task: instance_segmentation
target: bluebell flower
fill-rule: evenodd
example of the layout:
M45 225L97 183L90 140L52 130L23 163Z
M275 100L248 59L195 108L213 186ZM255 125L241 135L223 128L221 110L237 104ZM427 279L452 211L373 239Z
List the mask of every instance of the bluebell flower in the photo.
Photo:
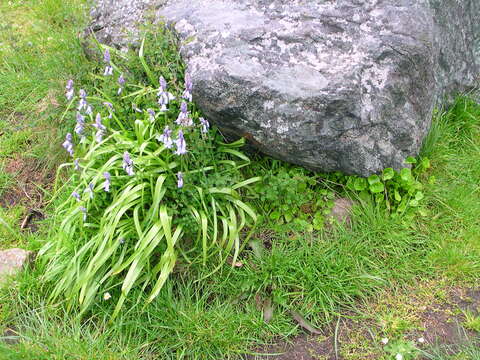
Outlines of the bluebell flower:
M72 99L74 96L74 86L73 88L74 83L73 80L68 80L67 82L66 89L66 93L65 95L68 101L72 100Z
M113 75L113 69L111 65L111 63L110 54L108 49L106 49L104 53L104 62L107 64L105 68L104 75L104 76L108 76Z
M92 107L89 105L87 105L85 112L86 115L91 115L93 112Z
M104 53L104 61L106 64L110 64L111 60L109 49L107 48Z
M107 128L101 123L102 119L100 113L97 113L95 120L95 124L93 124L94 127L101 130L105 130Z
M149 108L148 107L147 112L149 115L149 120L152 122L156 121L155 120L155 111Z
M175 154L180 155L186 154L187 152L186 146L186 142L184 138L184 135L182 130L179 130L177 140L176 138L175 142L177 149L175 152Z
M121 74L118 79L119 80L117 80L120 87L119 88L117 92L117 95L120 95L123 90L123 88L125 84L125 80L123 74Z
M179 114L176 121L175 121L178 125L187 127L193 125L193 120L192 120L188 111L187 103L184 101L182 101Z
M103 106L104 104L107 108L109 112L109 114L108 118L111 119L113 115L113 113L115 110L112 103L108 102L103 102Z
M79 161L80 160L76 159L74 161L74 169L77 171L81 170L80 169Z
M76 118L76 123L75 128L74 130L77 135L82 136L84 130L85 122L84 123L85 117L78 112L77 113Z
M192 83L190 75L187 73L185 76L185 89L182 95L182 98L190 102L192 101L192 97L193 83Z
M80 89L79 92L79 96L80 98L79 103L77 108L79 111L85 108L87 108L88 104L86 100L87 94L85 90L84 89Z
M113 75L113 70L112 66L108 65L105 67L104 74L102 75L106 76L110 76Z
M101 142L105 132L106 128L101 122L102 121L101 116L98 112L96 116L95 122L92 126L96 128L97 130L95 137L96 135L96 141L100 143Z
M171 137L172 132L167 125L164 129L163 134L157 137L157 140L161 142L165 145L166 148L170 148L169 149L173 147L173 141Z
M159 79L160 90L163 92L165 92L167 89L167 83L164 77L162 76L160 76Z
M130 155L128 152L124 152L123 159L123 168L128 175L130 176L134 175L133 165L133 161L131 160Z
M209 129L210 125L208 121L202 117L199 118L199 119L201 127L201 132L203 133L207 133Z
M109 172L104 172L103 175L105 179L104 185L104 190L105 192L109 192L110 188L110 184L111 176Z
M182 188L184 185L183 175L182 172L178 172L177 175L177 188Z
M81 197L78 192L74 191L75 192L72 192L71 196L72 194L72 198L73 196L77 201L81 201Z
M71 156L73 157L73 150L72 135L71 133L67 133L65 142L62 145L67 151L70 155Z
M94 185L91 181L87 187L84 192L88 192L89 194L90 199L93 199L94 195Z
M168 105L170 101L175 99L175 98L171 93L167 91L167 84L162 75L159 79L160 87L157 94L158 98L158 103L160 107L160 111L163 112L168 111L167 105Z
M84 207L80 207L80 210L83 214L83 220L85 223L87 216L87 209Z

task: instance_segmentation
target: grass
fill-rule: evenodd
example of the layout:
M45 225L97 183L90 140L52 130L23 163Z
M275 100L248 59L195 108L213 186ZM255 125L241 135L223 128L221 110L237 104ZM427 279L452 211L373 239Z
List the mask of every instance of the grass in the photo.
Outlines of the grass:
M403 305L417 282L433 282L418 296L427 306L434 301L446 303L448 298L442 294L448 283L470 288L478 282L480 270L480 186L480 106L467 98L461 98L446 112L436 114L422 153L430 158L432 167L422 180L426 199L423 215L390 217L372 202L360 202L354 210L352 228L338 226L324 232L307 231L298 224L283 224L269 219L256 231L255 240L264 251L259 252L249 248L241 256L238 267L226 266L203 282L194 281L211 271L210 267L195 266L187 270L181 265L154 302L144 308L144 295L137 291L127 302L116 320L109 322L115 299L101 300L81 319L76 312L66 312L62 303L50 304L45 301L49 291L39 280L44 269L40 266L27 272L0 292L0 337L4 327L13 329L12 338L23 340L15 345L0 344L0 357L7 359L234 359L261 349L263 344L291 338L304 330L292 317L291 311L299 312L315 327L320 328L351 317L371 321L377 343L367 342L358 334L340 348L346 359L363 359L369 351L379 358L390 359L377 341L383 336L401 339L421 327L415 308ZM93 65L84 57L77 35L84 24L84 1L32 0L12 4L1 2L0 42L0 168L6 169L13 159L34 159L37 171L49 173L65 158L60 143L71 123L61 121L64 82L72 77L88 89L95 84L89 73ZM45 220L38 233L21 232L18 227L31 204L18 204L0 209L0 249L16 246L38 249L44 242L51 219ZM425 351L431 359L479 359L474 337L461 344L448 347L439 345ZM3 171L0 176L0 196L16 186L18 174ZM263 321L264 304L268 299L273 303L273 316L270 322ZM464 328L477 330L478 316L465 317ZM258 160L254 165L261 172L266 160ZM376 313L365 311L365 307L377 309ZM390 299L382 303L379 298Z
M436 345L427 350L424 356L426 359L437 360L475 360L480 358L480 347L478 346L480 339L477 337L473 339L464 333L461 333L462 339L458 344L448 346Z

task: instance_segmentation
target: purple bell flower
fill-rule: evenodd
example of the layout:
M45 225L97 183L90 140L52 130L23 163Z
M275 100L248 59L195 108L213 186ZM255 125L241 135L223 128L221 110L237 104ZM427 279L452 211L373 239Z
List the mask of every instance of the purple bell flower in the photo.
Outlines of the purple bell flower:
M202 117L199 118L199 119L201 127L201 132L205 134L206 133L207 133L210 127L208 120L207 120Z
M133 165L133 161L131 160L130 155L128 152L125 152L123 158L123 168L128 175L130 176L134 175Z
M110 64L111 60L109 49L107 48L104 53L104 61L106 64Z
M76 117L76 123L74 131L78 136L82 136L84 130L85 122L84 123L85 118L84 116L79 113L81 112L77 112Z
M79 103L77 109L77 110L81 111L80 110L87 108L88 104L86 100L87 94L85 90L84 89L80 89L79 92L79 96L80 98Z
M74 168L76 171L80 171L81 167L80 169L79 161L80 160L76 159L74 161Z
M73 80L68 80L66 86L66 93L65 95L68 101L72 100L72 99L74 96L74 84Z
M90 199L93 199L94 195L94 185L91 181L88 186L85 190L85 192L88 192L89 194Z
M147 112L149 115L149 120L152 122L156 121L155 120L155 111L149 108L148 107Z
M103 106L104 104L107 108L109 112L109 114L108 118L111 119L113 115L113 113L115 110L112 103L108 102L103 102Z
M100 130L106 130L106 127L101 123L102 119L100 113L97 113L95 120L95 124L93 124L94 127Z
M113 75L113 69L111 65L111 62L110 53L108 49L106 49L104 53L104 62L107 64L104 71L104 76L109 76Z
M190 102L192 101L192 97L193 83L192 83L190 75L187 73L185 76L185 89L182 95L182 98Z
M172 131L172 129L171 131L167 125L164 129L163 134L157 137L157 140L161 142L165 145L165 147L170 149L171 148L173 147L173 141L171 137Z
M178 172L177 175L177 188L182 188L184 185L184 181L182 172Z
M158 103L160 107L160 112L164 112L168 111L167 105L168 105L170 101L175 99L175 98L171 93L167 91L167 84L162 75L159 79L160 87L157 94L158 98Z
M162 76L159 77L160 90L164 92L167 90L167 83L164 77Z
M176 138L175 142L177 149L175 152L176 155L182 155L187 153L186 144L186 140L185 142L183 131L181 130L179 130L177 140Z
M72 194L72 198L73 196L77 201L81 201L81 197L78 192L74 191L75 192L72 192L71 196Z
M125 84L125 80L123 74L121 74L118 79L119 80L117 80L120 87L119 88L117 92L117 95L120 95L123 90L123 88Z
M180 111L176 121L175 121L178 125L187 127L193 125L193 120L192 120L188 111L187 103L184 100L181 104Z
M102 121L101 116L98 112L96 116L95 122L92 126L96 128L97 130L96 135L95 133L96 140L99 144L101 142L103 137L105 133L106 127L100 122Z
M104 185L104 190L105 192L109 192L110 190L110 184L111 176L109 172L104 172L103 176L104 174L105 181L103 187Z
M104 74L102 75L107 76L112 76L113 74L113 70L112 66L108 65L105 67Z
M72 135L71 133L67 133L65 142L62 145L67 151L70 155L71 156L73 157L73 150Z

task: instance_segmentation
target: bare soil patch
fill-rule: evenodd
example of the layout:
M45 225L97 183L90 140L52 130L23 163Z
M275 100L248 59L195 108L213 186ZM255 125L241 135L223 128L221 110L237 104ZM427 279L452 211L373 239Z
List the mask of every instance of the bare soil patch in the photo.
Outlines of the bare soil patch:
M346 318L342 318L337 326L333 324L324 328L321 336L302 334L288 342L283 341L252 351L259 354L246 356L245 359L312 360L334 360L363 359L367 360L380 358L382 353L382 346L380 342L382 331L382 326L372 313L372 316L359 320ZM465 320L464 311L470 311L478 315L480 310L480 286L472 287L452 287L444 288L445 298L440 299L419 293L413 293L405 307L410 312L407 317L412 317L417 320L415 328L405 332L403 336L414 341L420 337L425 338L425 345L418 344L420 348L429 345L456 345L465 340L464 336L475 336L474 332L466 330L461 326ZM369 311L375 312L377 308L374 304Z
M23 229L29 229L36 232L37 227L35 224L36 221L43 219L42 209L44 205L44 193L43 189L47 189L52 183L54 179L54 174L46 170L36 158L20 157L8 159L5 166L5 171L13 177L13 182L3 193L0 197L0 206L7 208L22 204L26 210L21 225Z

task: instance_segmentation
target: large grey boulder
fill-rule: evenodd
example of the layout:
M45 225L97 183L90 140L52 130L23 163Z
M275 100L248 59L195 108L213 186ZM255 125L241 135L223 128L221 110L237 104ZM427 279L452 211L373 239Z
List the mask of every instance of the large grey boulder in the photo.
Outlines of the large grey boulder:
M480 0L203 0L97 0L98 5L93 24L100 24L99 39L121 46L128 42L127 37L118 35L132 33L147 11L136 11L133 21L129 12L121 9L127 7L147 9L158 22L164 21L174 29L181 43L181 53L194 82L193 99L208 118L229 135L245 137L265 154L316 170L333 171L368 175L389 167L400 168L408 155L416 155L429 128L433 108L454 93L473 88L479 81ZM129 19L132 28L125 32L122 16Z

